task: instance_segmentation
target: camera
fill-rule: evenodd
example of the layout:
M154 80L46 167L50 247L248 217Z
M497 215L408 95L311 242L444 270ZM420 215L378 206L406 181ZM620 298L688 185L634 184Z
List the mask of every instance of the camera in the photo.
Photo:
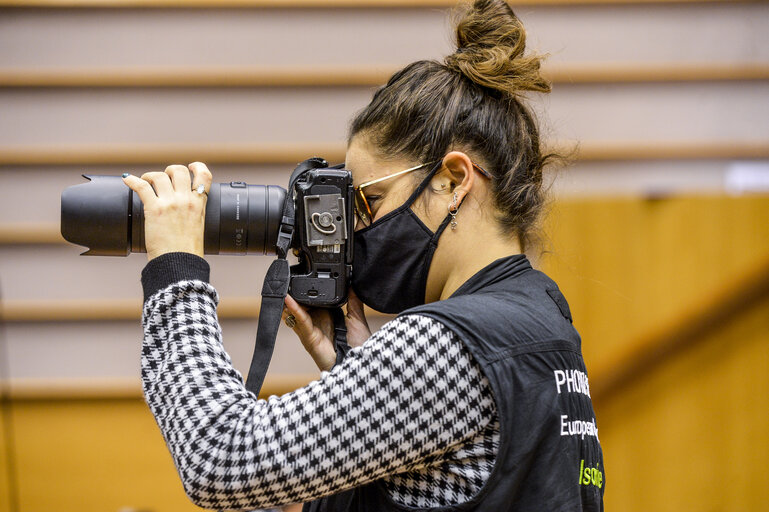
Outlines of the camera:
M287 190L279 186L249 185L243 182L217 183L211 185L205 212L204 253L209 254L277 254L285 258L284 251L290 247L298 262L290 267L289 293L301 304L311 307L333 308L345 304L352 270L354 217L351 173L340 166L330 167L324 159L315 157L301 162L292 173ZM61 194L61 234L69 242L88 247L84 255L111 256L126 256L132 252L145 252L143 203L117 176L82 175L89 182L67 187Z

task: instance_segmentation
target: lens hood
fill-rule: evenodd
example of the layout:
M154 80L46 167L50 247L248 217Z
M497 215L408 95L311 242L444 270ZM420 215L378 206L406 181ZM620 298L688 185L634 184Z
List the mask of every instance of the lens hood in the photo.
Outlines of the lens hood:
M67 187L61 194L61 234L67 241L90 248L83 255L114 256L127 256L131 249L131 208L133 192L124 184L121 178L114 176L83 175L89 182Z

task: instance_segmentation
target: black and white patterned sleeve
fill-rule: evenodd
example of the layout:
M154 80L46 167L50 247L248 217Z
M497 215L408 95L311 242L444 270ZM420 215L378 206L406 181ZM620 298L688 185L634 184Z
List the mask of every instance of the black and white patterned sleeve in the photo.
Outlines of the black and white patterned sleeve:
M330 372L323 372L320 379L283 396L260 401L244 388L242 377L234 368L221 343L221 333L216 315L217 293L204 281L181 281L158 291L146 301L143 313L144 339L142 354L142 376L144 395L169 447L188 496L198 506L215 509L265 508L289 503L304 502L419 467L469 439L486 427L495 411L487 381L458 338L441 323L423 316L406 316L388 323L362 346L351 350L345 360Z

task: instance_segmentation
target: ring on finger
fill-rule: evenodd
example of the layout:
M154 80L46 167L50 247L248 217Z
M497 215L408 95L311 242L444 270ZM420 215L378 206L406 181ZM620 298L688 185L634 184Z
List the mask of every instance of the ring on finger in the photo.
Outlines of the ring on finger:
M296 319L293 314L289 314L285 319L285 324L290 328L294 328L296 324Z
M205 185L201 184L194 188L193 187L193 191L197 193L199 195L204 195L208 196L208 192L205 189Z

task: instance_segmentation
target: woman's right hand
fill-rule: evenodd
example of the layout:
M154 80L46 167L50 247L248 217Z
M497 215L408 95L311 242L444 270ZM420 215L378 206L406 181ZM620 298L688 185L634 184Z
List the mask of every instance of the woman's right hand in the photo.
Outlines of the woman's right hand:
M336 362L336 353L333 341L333 322L329 310L316 308L307 309L298 303L288 294L285 299L285 307L283 313L284 322L290 313L295 319L293 329L307 351L311 356L321 371L329 371ZM350 289L345 320L347 331L347 342L350 347L361 346L371 335L370 329L365 318L363 305L359 298Z
M164 172L147 172L141 178L125 173L123 177L123 182L138 195L143 204L145 223L145 243L148 260L151 260L163 254L173 252L185 252L204 257L204 232L207 195L212 183L212 176L206 165L200 162L193 162L189 166L177 165L168 166Z

